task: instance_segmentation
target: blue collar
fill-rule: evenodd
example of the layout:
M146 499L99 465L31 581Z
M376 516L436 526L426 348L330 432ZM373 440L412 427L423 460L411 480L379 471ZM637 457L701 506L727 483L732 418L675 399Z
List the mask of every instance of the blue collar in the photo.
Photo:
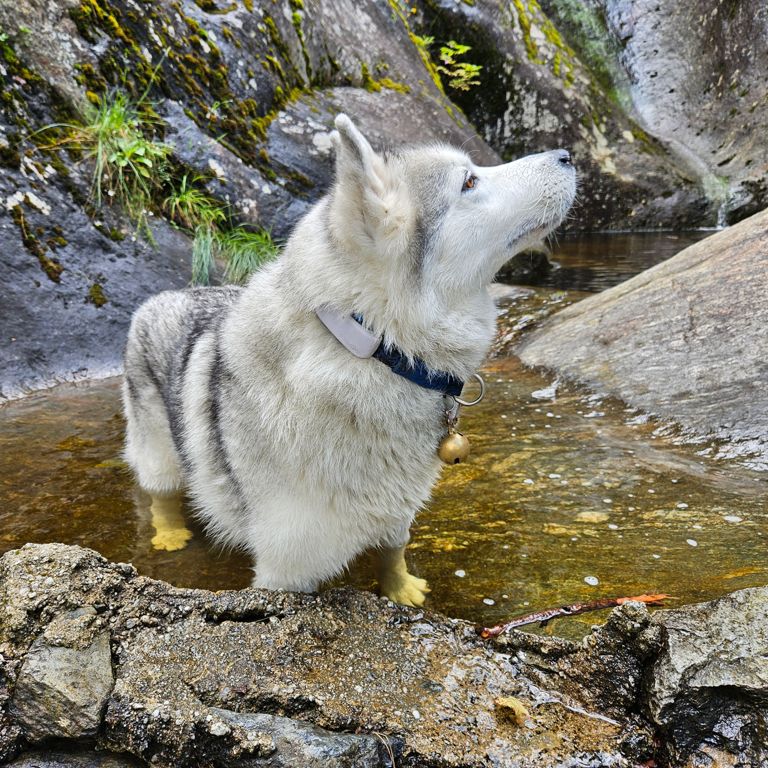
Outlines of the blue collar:
M404 353L395 347L385 347L382 337L367 328L361 315L345 315L326 305L318 308L316 314L319 320L338 341L353 354L360 358L375 358L385 364L396 374L421 387L457 397L461 394L464 382L451 374L446 372L431 370L423 360L417 358L410 362Z
M410 362L405 354L396 347L386 348L383 339L374 351L371 356L385 364L396 374L421 387L441 392L442 394L456 397L460 395L464 385L463 381L449 373L430 369L424 361L417 357ZM355 314L354 318L360 325L365 326L362 316Z

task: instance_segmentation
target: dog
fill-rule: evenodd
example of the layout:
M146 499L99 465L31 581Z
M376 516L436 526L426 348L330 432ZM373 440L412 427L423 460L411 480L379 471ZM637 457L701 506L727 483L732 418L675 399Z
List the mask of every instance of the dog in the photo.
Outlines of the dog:
M149 299L134 313L127 341L123 395L127 426L125 455L141 487L152 496L160 548L183 547L189 534L178 524L180 495L185 491L214 541L245 549L254 557L254 587L313 592L364 551L373 553L381 593L399 604L422 605L428 591L427 582L409 573L403 556L414 516L427 501L441 469L436 449L447 430L445 410L450 387L471 377L486 356L495 331L495 308L487 289L503 262L539 241L562 222L575 197L576 175L568 151L555 149L494 167L477 167L462 150L438 144L377 153L347 115L338 114L331 137L336 156L333 188L299 221L280 256L256 272L245 287L211 287L163 292Z

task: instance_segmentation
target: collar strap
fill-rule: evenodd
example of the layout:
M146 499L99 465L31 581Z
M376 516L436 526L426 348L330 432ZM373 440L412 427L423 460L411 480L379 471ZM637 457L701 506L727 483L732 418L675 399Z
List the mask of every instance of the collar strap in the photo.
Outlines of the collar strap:
M382 337L376 334L365 326L361 315L343 315L325 305L317 310L316 314L323 324L340 343L357 357L364 358L374 358L385 364L396 374L424 388L441 392L445 395L456 397L461 394L464 382L451 374L446 372L431 370L422 359L417 358L410 362L402 351L394 347L389 348L385 347Z

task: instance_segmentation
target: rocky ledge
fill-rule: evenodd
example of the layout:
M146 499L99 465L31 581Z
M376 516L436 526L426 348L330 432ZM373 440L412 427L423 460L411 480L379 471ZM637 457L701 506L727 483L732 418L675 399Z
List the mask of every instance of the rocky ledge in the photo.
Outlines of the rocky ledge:
M0 760L19 766L381 766L645 766L763 765L768 757L764 741L768 687L768 588L744 590L706 604L650 613L639 603L626 603L580 644L515 632L492 644L480 639L471 625L429 611L401 607L367 593L345 588L314 595L249 590L217 593L177 588L138 575L131 565L110 563L92 550L50 543L8 552L0 561Z

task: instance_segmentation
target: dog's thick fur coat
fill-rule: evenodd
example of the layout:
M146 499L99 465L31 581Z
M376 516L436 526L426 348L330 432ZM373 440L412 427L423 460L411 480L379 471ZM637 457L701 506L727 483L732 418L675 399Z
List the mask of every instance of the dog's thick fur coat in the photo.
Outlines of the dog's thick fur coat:
M493 168L476 168L465 153L445 145L411 148L383 156L376 153L348 118L341 114L336 121L337 168L334 188L299 223L280 257L255 274L246 287L201 288L162 293L148 300L134 315L126 349L124 399L127 422L126 455L142 487L158 499L186 491L214 539L249 550L255 558L255 586L311 591L341 571L350 560L367 549L378 553L381 590L393 599L414 605L423 602L426 583L406 573L403 552L415 513L425 504L440 471L436 448L445 432L443 396L399 377L378 360L356 358L319 322L314 310L327 305L342 313L362 313L367 325L412 358L420 358L431 368L467 379L482 362L494 333L495 307L486 290L498 268L514 254L539 239L560 222L573 201L576 179L566 153L559 149Z

